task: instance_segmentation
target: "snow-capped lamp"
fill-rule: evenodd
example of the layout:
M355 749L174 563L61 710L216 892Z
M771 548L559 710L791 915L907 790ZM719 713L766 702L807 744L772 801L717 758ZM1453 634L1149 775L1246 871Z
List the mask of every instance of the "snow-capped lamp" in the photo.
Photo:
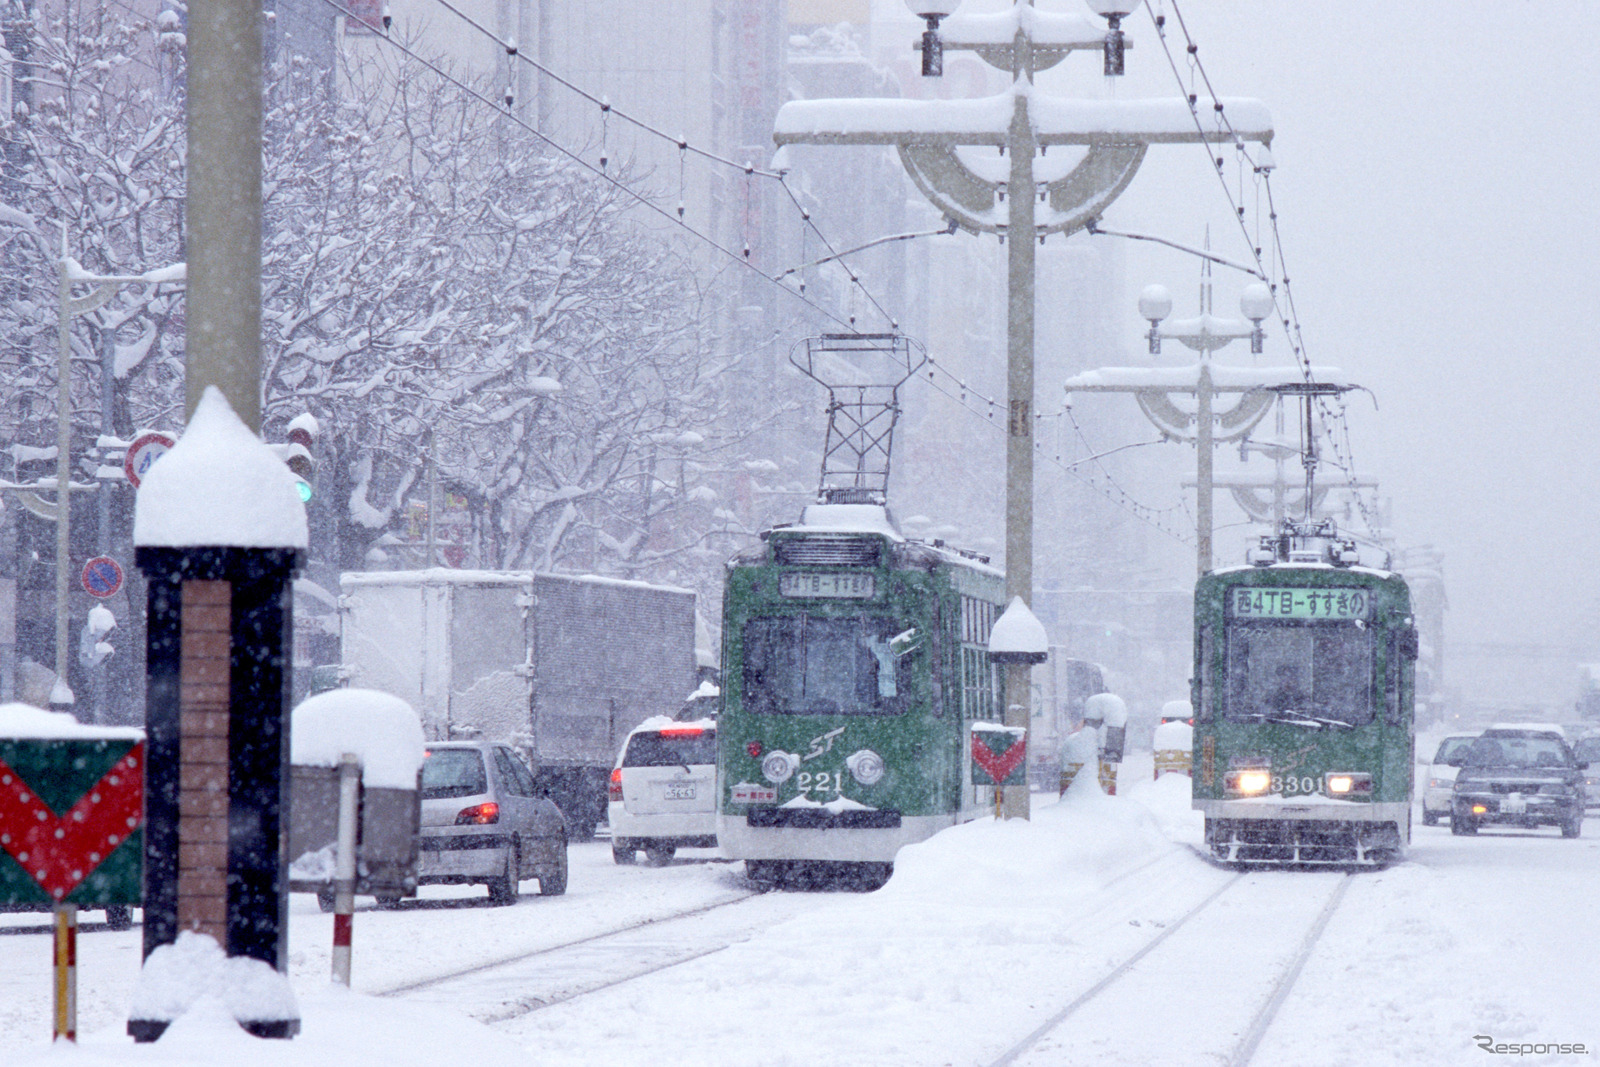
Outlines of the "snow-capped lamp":
M1252 322L1254 328L1250 338L1252 354L1261 354L1264 349L1265 333L1260 323L1273 313L1274 301L1272 293L1268 286L1260 282L1255 282L1245 287L1240 296L1240 308L1244 316Z
M1031 666L1043 663L1048 659L1048 638L1043 625L1019 596L1015 596L991 629L988 647L991 662L1003 665L1013 664Z
M1108 21L1108 30L1103 47L1105 76L1122 76L1124 72L1125 37L1121 29L1121 20L1137 6L1134 0L1087 0L1090 9Z
M1160 322L1170 315L1172 308L1172 299L1166 287L1158 284L1145 286L1140 295L1138 305L1141 316L1149 322L1150 328L1147 336L1150 355L1159 355L1161 351Z
M939 22L950 15L960 4L961 0L906 0L907 6L916 16L925 20L927 28L922 37L920 48L922 55L921 75L925 77L942 77L942 42L938 34Z

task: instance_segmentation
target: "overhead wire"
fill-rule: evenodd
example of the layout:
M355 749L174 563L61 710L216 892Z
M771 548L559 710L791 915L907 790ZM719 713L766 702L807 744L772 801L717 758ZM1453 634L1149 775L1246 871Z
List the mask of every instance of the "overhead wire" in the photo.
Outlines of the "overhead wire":
M1186 99L1197 130L1204 136L1207 132L1198 108L1198 95L1194 90L1194 77L1198 75L1213 103L1213 121L1230 136L1238 159L1250 161L1257 186L1265 191L1270 241L1267 245L1272 262L1270 272L1263 256L1258 209L1256 236L1245 226L1242 186L1237 199L1230 188L1219 156L1214 170L1261 275L1267 279L1279 322L1306 383L1314 378L1303 327L1288 273L1277 206L1273 194L1270 164L1251 154L1243 137L1235 129L1199 55L1199 47L1187 25L1178 0L1171 0L1172 11L1184 39L1190 77ZM1307 398L1307 404L1315 404L1326 426L1338 422L1345 439L1342 449L1331 431L1326 438L1338 462L1329 464L1350 474L1349 488L1371 533L1381 533L1355 481L1347 421L1342 412L1334 413L1324 397ZM1144 4L1180 90L1186 89L1166 31L1166 18L1146 0ZM1278 308L1279 286L1284 306Z
M786 179L786 171L761 169L748 161L741 163L691 144L685 137L670 135L570 81L522 52L514 43L504 40L448 0L434 0L506 50L507 56L521 61L611 115L677 147L681 155L688 153L737 170L747 176L776 180L800 216L804 227L828 250L829 256L821 262L838 261L850 279L852 298L857 292L897 331L899 323L842 258L867 247L839 251L814 220ZM747 250L739 253L694 228L683 217L680 169L680 210L674 215L604 168L595 166L513 112L447 72L396 38L392 19L386 16L381 39L501 116L507 118L583 168L765 280L769 284L851 331L857 330L853 308L846 319L805 295L803 282L798 292L780 280L794 271L773 276L751 261ZM1102 467L1108 490L1057 461L1053 462L1118 505L1183 542L1184 536L1149 518L1164 512L1138 503ZM960 379L930 359L929 385L946 396L952 396L932 379L935 372L948 376L964 393L971 391ZM996 400L972 391L988 405L987 415L958 400L963 409L992 423L996 412L1005 409ZM949 229L894 236L875 243L950 233ZM357 16L339 0L322 1L348 18Z

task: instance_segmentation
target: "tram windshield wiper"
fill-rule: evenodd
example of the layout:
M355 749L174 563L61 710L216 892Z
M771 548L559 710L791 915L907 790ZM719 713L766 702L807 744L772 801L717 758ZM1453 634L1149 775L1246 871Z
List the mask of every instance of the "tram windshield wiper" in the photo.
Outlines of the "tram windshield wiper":
M1313 715L1294 709L1282 709L1281 711L1262 714L1263 720L1272 722L1305 726L1309 728L1339 727L1352 730L1353 725L1342 720Z

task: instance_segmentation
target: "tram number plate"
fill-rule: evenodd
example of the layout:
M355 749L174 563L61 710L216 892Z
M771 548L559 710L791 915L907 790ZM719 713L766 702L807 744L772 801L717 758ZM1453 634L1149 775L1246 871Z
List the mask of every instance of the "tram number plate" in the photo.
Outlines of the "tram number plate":
M692 784L666 784L664 788L664 800L696 800L696 786Z
M786 597L811 598L872 599L875 595L875 577L870 574L842 573L787 573L781 575L779 581L779 594Z
M1358 589L1308 589L1261 587L1237 587L1230 592L1228 603L1230 614L1235 618L1309 619L1345 620L1364 619L1370 615L1371 597L1367 591Z
M1527 810L1526 798L1520 793L1511 793L1504 798L1501 804L1501 811L1507 814L1525 814Z

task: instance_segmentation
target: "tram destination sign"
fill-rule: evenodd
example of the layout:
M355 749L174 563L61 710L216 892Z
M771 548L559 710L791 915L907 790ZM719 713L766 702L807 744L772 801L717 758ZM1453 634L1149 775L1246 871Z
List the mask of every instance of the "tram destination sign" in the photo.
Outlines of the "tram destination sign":
M780 574L779 591L783 597L804 598L859 599L872 599L875 595L875 576L870 574L844 573L801 572Z
M1372 596L1367 590L1327 588L1236 587L1229 592L1227 603L1229 615L1236 619L1332 620L1337 621L1367 619L1371 615Z

